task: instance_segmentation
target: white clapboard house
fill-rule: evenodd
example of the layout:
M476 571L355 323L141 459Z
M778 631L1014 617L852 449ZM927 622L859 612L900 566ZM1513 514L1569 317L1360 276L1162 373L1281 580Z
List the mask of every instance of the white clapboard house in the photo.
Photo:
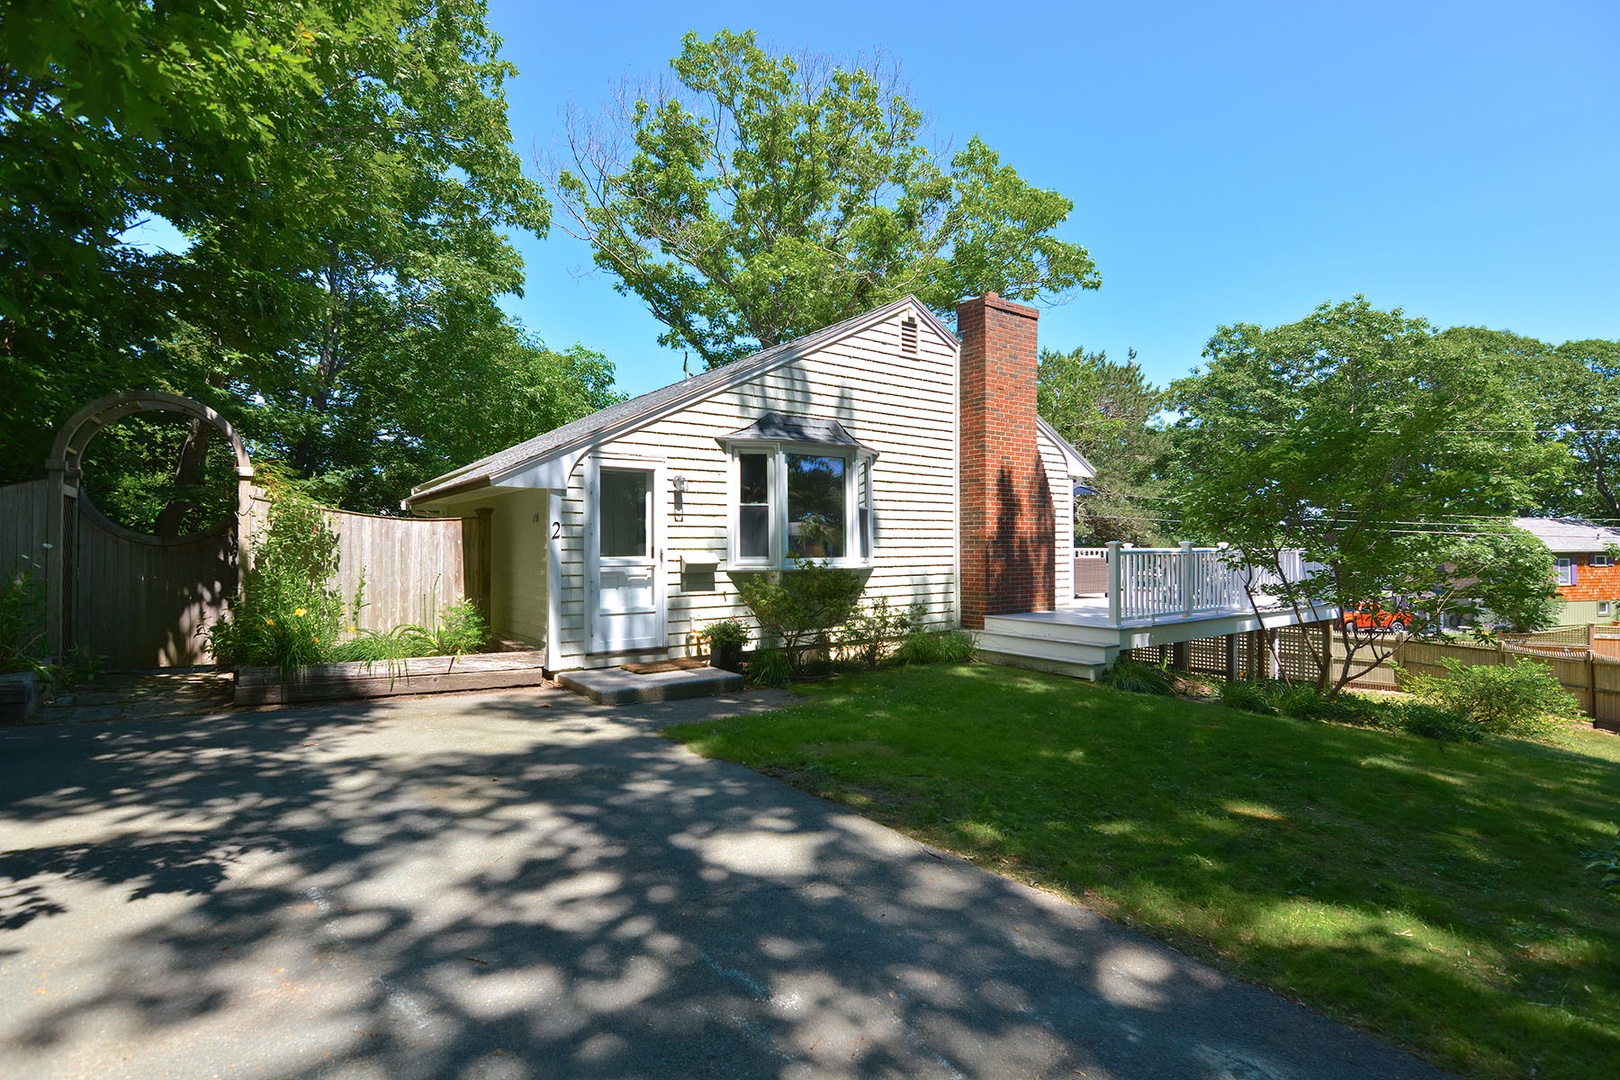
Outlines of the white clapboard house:
M988 294L960 305L957 336L917 300L905 298L788 343L605 409L423 484L405 502L417 514L484 518L488 544L488 607L494 632L544 649L550 671L604 666L687 655L695 631L722 617L749 617L735 587L739 576L787 569L803 557L865 574L867 598L886 597L902 610L917 604L937 626L976 629L984 655L1090 677L1125 648L1240 632L1297 621L1293 612L1254 613L1212 551L1110 549L1076 555L1073 544L1074 489L1094 474L1089 462L1036 415L1037 311ZM1077 569L1098 588L1076 590Z

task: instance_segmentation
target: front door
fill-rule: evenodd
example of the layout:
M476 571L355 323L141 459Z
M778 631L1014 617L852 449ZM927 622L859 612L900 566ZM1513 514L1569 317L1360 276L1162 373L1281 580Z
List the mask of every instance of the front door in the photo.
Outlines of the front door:
M591 476L591 521L587 573L591 652L615 652L663 648L666 644L659 513L662 469L657 466L593 461Z

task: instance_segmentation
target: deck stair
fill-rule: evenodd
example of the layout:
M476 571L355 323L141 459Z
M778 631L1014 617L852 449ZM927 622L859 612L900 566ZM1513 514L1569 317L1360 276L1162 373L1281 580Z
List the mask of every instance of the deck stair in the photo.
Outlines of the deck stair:
M1122 636L1118 630L1106 627L1082 625L1053 617L1056 613L1043 612L986 617L984 629L977 634L978 652L987 661L1094 680L1115 661L1122 648Z

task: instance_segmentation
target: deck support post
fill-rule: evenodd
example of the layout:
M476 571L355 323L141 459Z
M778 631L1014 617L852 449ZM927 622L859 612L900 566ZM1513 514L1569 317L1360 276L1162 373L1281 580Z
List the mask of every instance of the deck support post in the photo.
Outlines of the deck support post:
M1121 542L1111 541L1106 544L1107 554L1107 592L1109 625L1116 628L1120 625L1122 608L1121 587Z

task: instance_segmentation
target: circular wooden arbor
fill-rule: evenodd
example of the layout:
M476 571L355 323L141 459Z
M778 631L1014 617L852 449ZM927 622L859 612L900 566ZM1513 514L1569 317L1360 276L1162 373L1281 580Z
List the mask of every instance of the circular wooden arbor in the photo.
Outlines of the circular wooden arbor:
M234 591L234 569L240 562L245 534L239 523L245 520L251 501L253 469L240 437L226 418L199 402L177 395L152 391L139 391L108 396L84 406L61 426L47 462L46 523L47 548L45 554L48 644L52 655L61 658L78 643L77 614L82 610L80 590L81 545L87 542L81 533L80 520L89 520L97 531L113 535L118 543L142 549L143 580L136 583L160 594L166 590L163 580L146 581L152 567L210 540L225 547L214 561L231 565L229 586ZM178 414L211 425L227 438L234 456L237 481L236 513L218 528L184 537L161 537L142 535L108 521L93 509L81 490L81 464L85 449L104 428L127 417L148 413ZM139 626L147 611L123 612L131 626Z

